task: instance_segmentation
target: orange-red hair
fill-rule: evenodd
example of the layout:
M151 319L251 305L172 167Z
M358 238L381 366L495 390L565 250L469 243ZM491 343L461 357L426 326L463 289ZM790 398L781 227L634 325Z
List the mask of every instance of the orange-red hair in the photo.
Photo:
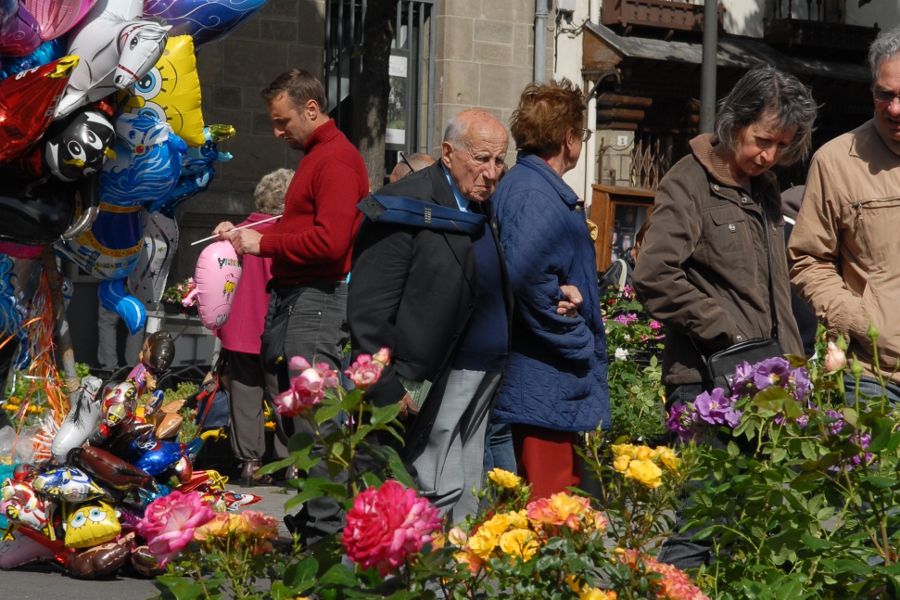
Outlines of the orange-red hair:
M586 108L582 91L566 78L545 85L529 84L521 95L518 107L513 113L511 120L511 133L518 151L529 152L545 158L553 155L561 149L569 129L578 129L583 127Z

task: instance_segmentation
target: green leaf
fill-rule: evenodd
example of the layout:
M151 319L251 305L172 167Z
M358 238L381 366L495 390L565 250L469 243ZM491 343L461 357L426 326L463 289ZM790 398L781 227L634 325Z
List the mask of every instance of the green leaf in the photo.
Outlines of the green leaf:
M879 452L888 446L891 437L894 421L889 418L880 418L875 420L872 429L872 438L866 450L873 453Z
M344 587L351 587L358 586L359 582L352 572L343 565L339 563L331 567L319 580L320 585L334 585Z
M313 447L315 440L309 434L302 432L298 432L291 437L288 443L288 452L291 453L299 452L310 449Z
M893 487L897 485L898 483L897 479L888 477L878 476L873 475L868 477L864 478L864 482L868 483L877 488L884 489L888 489Z
M315 412L315 420L317 424L321 424L336 417L342 410L340 405L331 405L329 406L323 406Z
M887 453L893 454L900 446L900 431L899 431L892 434L887 447Z
M165 586L165 590L172 594L178 600L190 600L200 597L204 592L203 586L195 583L191 578L165 574L157 577L156 583Z
M780 447L773 449L772 458L773 462L780 462L784 460L787 455L787 449Z
M363 397L363 391L359 388L357 388L345 395L340 404L341 409L347 412L356 412L355 409L357 408Z
M837 543L812 536L805 533L801 535L801 540L804 545L811 550L818 551L835 547Z
M297 480L301 491L293 498L286 502L284 510L288 510L310 499L321 497L326 495L340 500L347 498L347 488L342 484L333 482L326 479L318 478L310 478Z
M855 428L858 422L858 412L854 409L850 407L842 407L839 411L842 415L844 421L850 425Z
M401 458L394 448L386 445L384 448L388 457L388 465L393 476L406 487L411 489L418 490L418 487L414 480L409 474L405 467Z
M394 420L400 414L400 403L393 403L383 407L373 407L370 422L373 427L378 428Z
M263 466L255 473L259 476L272 473L293 464L295 460L291 457L289 457Z
M740 448L733 440L729 440L727 447L727 451L730 458L735 458L740 455Z
M314 583L317 573L318 567L318 563L314 557L311 556L298 563L291 564L285 571L284 582L291 587L295 587L308 582Z
M809 439L802 439L800 446L801 454L806 458L810 460L814 460L818 457L818 453L815 445L813 441Z

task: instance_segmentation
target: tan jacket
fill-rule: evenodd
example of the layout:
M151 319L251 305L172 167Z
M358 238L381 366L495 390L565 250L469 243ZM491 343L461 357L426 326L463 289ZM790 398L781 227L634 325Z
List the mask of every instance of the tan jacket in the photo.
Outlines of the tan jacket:
M768 265L761 205L768 208L775 302L783 351L802 355L802 345L792 313L779 189L774 175L767 172L752 180L752 197L731 178L726 165L713 150L711 135L701 135L691 141L692 154L679 161L665 176L657 191L651 222L636 262L633 284L638 298L655 318L667 325L663 363L663 382L667 385L698 383L704 380L706 372L703 356L749 339L770 336L771 328Z
M790 241L790 256L793 261L792 284L828 329L831 339L842 333L849 338L850 349L863 363L865 374L873 376L873 347L867 335L870 320L879 331L879 359L883 373L887 376L897 369L897 358L900 353L900 155L900 145L885 137L873 119L858 128L831 141L822 147L812 159L803 202ZM893 380L900 383L900 374L894 374Z

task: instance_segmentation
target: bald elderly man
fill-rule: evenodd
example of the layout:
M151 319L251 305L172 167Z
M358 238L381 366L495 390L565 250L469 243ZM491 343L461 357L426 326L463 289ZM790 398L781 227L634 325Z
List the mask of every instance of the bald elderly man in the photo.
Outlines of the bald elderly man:
M411 174L422 170L434 164L436 161L433 157L427 154L415 154L407 156L405 153L401 152L399 161L392 170L389 181L393 183Z
M366 399L378 406L401 403L401 417L406 419L404 458L414 466L421 492L454 523L475 512L478 504L471 489L483 486L484 445L489 415L508 356L512 307L512 299L496 220L489 200L502 173L508 146L508 133L496 118L483 110L466 110L447 124L439 162L385 187L359 205L367 215L356 240L348 302L353 358L362 353L372 354L387 346L393 359L377 383L368 390ZM429 216L416 225L384 220L386 196L400 197L410 207L417 207ZM377 211L366 211L364 205L382 199Z

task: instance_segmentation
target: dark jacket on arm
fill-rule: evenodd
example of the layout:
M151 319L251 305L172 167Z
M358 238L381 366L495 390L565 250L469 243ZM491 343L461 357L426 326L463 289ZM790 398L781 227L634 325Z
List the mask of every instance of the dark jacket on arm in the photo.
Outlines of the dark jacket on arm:
M651 220L633 275L633 283L637 298L651 315L667 326L663 359L663 384L668 385L699 383L706 379L705 356L751 338L770 337L772 323L770 305L768 268L762 210L767 210L769 224L775 300L782 348L788 354L802 354L803 349L792 311L779 188L774 174L767 172L751 179L752 195L735 183L726 166L713 149L714 136L701 135L691 141L692 154L682 159L666 174L657 191Z
M415 447L427 432L437 412L458 342L475 307L478 275L472 240L468 234L433 230L422 227L374 222L365 218L355 243L348 299L348 320L350 327L353 358L363 353L373 354L383 347L390 348L392 360L377 383L368 390L366 398L376 406L383 406L400 401L406 392L396 375L420 382L426 380L433 382L432 390L418 417L406 423L407 452ZM378 190L378 195L405 196L459 210L440 162L434 165ZM500 258L508 322L512 313L512 301L496 224L488 201L481 205L491 220L491 230Z

